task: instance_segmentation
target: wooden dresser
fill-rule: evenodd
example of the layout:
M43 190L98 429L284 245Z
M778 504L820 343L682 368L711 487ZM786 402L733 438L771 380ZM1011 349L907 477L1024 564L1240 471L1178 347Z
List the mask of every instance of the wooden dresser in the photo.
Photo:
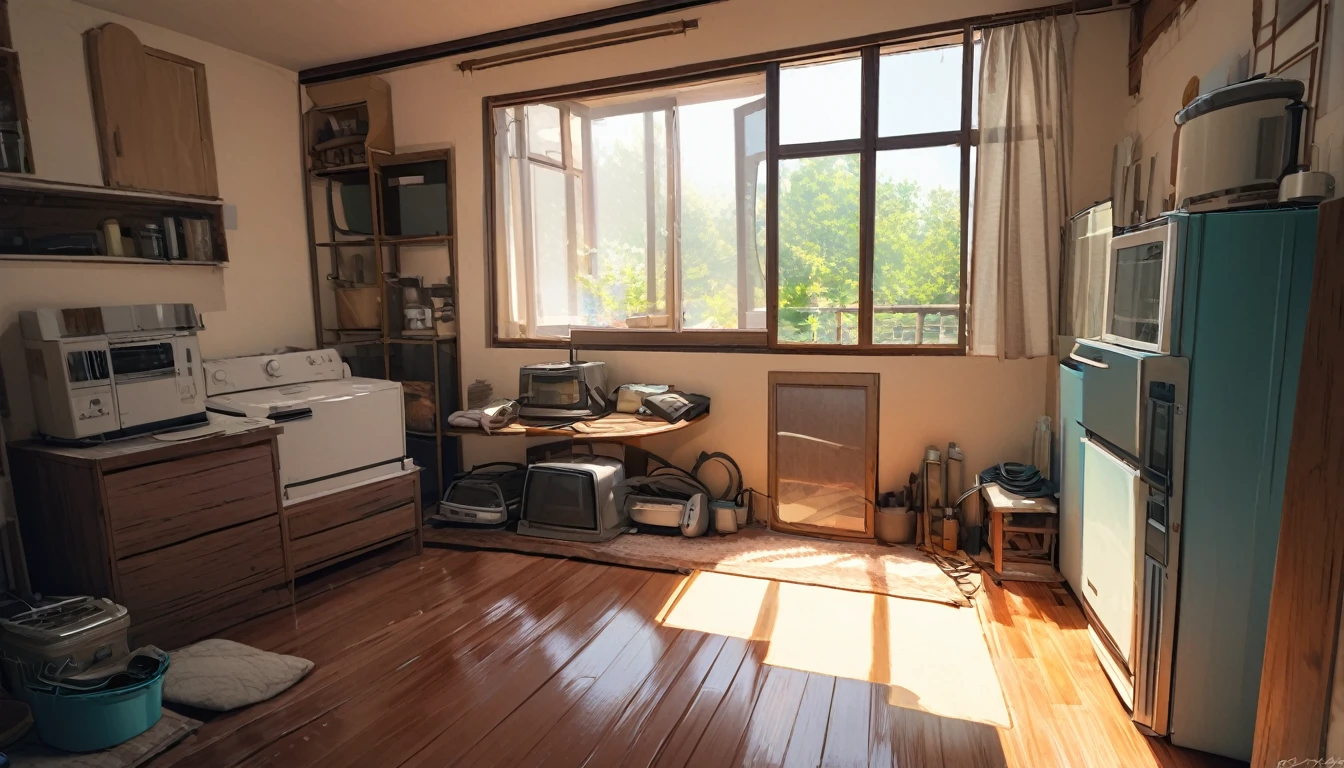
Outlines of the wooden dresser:
M291 502L283 511L297 597L301 599L405 557L420 554L422 549L421 516L418 503L420 469L416 468L384 479L323 495Z
M228 626L292 603L291 572L284 549L276 441L281 426L175 443L143 438L87 448L67 448L30 441L10 445L16 503L33 589L47 595L83 594L110 597L130 610L132 645L151 643L169 650L211 635Z

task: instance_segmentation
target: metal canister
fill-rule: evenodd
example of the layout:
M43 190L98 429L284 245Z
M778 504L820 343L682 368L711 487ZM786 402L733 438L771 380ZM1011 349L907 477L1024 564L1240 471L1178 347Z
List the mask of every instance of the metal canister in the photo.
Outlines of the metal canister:
M958 445L954 442L949 442L945 456L944 469L943 488L945 499L949 505L959 497L967 488L964 472L964 456Z

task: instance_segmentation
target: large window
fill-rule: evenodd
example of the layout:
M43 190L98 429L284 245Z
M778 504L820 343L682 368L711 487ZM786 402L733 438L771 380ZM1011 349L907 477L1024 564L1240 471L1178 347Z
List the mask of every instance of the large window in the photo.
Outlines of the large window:
M767 65L755 74L534 103L486 103L493 130L493 244L496 343L562 343L573 335L625 345L806 347L841 350L959 350L963 346L965 247L975 141L971 35L962 31L949 38L878 48L820 60Z

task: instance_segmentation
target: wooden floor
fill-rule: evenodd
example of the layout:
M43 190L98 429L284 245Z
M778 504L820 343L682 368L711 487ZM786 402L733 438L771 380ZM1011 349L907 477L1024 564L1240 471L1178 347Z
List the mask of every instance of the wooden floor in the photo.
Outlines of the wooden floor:
M152 762L152 766L500 766L725 766L729 765L846 766L1209 766L1227 763L1143 737L1136 732L1092 657L1078 608L1068 596L1037 584L989 585L977 601L1014 727L1004 729L888 706L885 686L764 665L767 642L675 629L656 620L684 577L671 574L505 553L427 549L422 556L225 633L234 640L315 660L316 669L294 689L270 701L208 721L196 735ZM891 631L919 632L919 627L893 627Z

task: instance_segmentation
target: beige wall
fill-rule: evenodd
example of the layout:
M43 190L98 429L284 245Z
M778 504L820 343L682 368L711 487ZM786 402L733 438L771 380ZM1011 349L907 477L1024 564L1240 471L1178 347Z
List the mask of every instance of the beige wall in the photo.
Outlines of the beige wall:
M519 365L561 357L561 352L493 349L488 347L486 259L483 231L482 97L509 93L843 38L1039 4L1030 0L878 3L856 0L817 3L806 0L736 0L684 12L678 17L700 19L700 28L688 35L608 48L462 75L450 59L383 75L392 86L396 136L400 150L453 145L457 152L460 328L464 384L478 377L492 381L498 394L514 396ZM962 443L971 472L1001 460L1029 460L1033 422L1047 411L1047 381L1056 374L1050 360L1002 362L990 359L910 357L863 357L625 352L584 354L584 358L608 361L612 380L669 383L713 397L712 417L692 429L648 441L648 448L688 466L700 450L726 451L740 462L748 485L766 489L767 375L770 370L874 371L882 375L880 481L883 491L904 482L926 444ZM1082 17L1077 47L1078 71L1096 82L1075 84L1081 110L1076 120L1076 200L1090 201L1107 195L1110 150L1123 126L1126 13ZM521 456L520 441L483 437L465 439L465 464Z
M1112 148L1125 134L1125 118L1129 108L1127 59L1130 14L1126 12L1109 12L1081 16L1076 45L1072 86L1074 106L1073 133L1075 143L1071 213L1111 197L1110 180L1113 157Z
M1318 99L1312 162L1313 168L1330 172L1337 181L1337 195L1344 192L1340 187L1340 181L1344 179L1344 53L1334 44L1344 32L1344 15L1336 5L1332 3L1327 18L1321 80ZM1330 754L1344 754L1344 752L1333 752Z
M199 40L65 0L9 0L14 42L20 57L38 177L93 185L102 183L81 33L111 20L131 28L146 45L175 53L206 64L220 196L237 209L237 228L226 233L231 262L227 267L0 263L0 361L12 406L11 437L26 435L34 426L15 313L25 308L184 301L196 304L209 328L201 336L202 353L209 357L256 353L287 345L310 346L314 343L306 228L301 183L296 74Z

